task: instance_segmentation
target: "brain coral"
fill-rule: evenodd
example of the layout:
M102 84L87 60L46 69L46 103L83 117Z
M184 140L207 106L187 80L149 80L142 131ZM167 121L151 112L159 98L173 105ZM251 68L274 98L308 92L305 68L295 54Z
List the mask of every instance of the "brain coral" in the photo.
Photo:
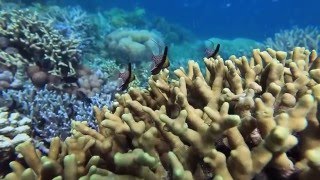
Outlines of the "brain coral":
M118 61L127 62L129 61L134 62L142 62L151 59L152 53L158 53L158 45L154 41L161 43L162 41L161 35L155 32L144 30L137 30L121 29L113 32L106 36L106 45L108 49L111 56L116 58Z

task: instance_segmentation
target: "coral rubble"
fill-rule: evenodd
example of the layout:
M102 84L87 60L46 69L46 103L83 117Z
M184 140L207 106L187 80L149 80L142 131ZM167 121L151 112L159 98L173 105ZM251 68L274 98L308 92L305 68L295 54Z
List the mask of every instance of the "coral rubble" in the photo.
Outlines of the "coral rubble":
M165 69L160 74L149 77L149 89L130 88L127 93L117 95L114 109L94 107L98 130L90 129L86 122L72 122L72 135L63 141L58 138L53 138L48 155L43 155L28 141L18 145L15 150L23 155L26 166L18 161L11 161L12 172L6 175L5 179L102 179L106 178L123 179L209 179L251 179L255 177L272 176L287 178L298 176L302 179L320 179L319 163L319 153L320 143L318 105L320 98L320 59L315 51L309 51L303 48L295 48L290 54L270 49L266 51L254 50L250 61L245 57L238 58L232 55L226 62L221 57L205 59L206 73L201 72L198 63L189 60L187 71L181 68L174 71L178 79L169 79L169 71Z

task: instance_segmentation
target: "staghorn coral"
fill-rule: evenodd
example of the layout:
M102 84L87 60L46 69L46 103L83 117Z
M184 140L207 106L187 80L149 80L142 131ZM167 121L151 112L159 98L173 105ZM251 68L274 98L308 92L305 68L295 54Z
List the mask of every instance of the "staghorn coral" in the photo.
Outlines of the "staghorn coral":
M319 45L320 41L320 32L318 27L308 26L304 28L294 27L291 29L282 30L274 35L274 38L268 38L265 42L265 46L277 50L282 50L287 52L291 50L295 47L297 46L302 47L306 47L307 49L311 49L318 50Z
M0 52L1 57L0 62L3 65L12 65L17 66L18 72L25 72L25 69L28 65L36 63L45 72L62 77L70 76L75 74L75 69L79 62L79 55L80 51L78 48L78 42L74 40L66 39L55 30L48 24L40 20L37 14L28 10L15 10L11 11L0 11L0 33L2 44ZM3 42L7 42L4 47Z
M2 80L2 89L12 88L14 89L18 89L22 87L23 85L23 81L26 80L25 73L25 68L27 65L28 61L19 54L15 53L8 53L8 51L1 51L0 49L0 72L2 77L1 82ZM3 42L8 40L6 38L2 38ZM13 48L8 48L11 49Z
M68 7L63 8L58 6L44 6L40 4L36 4L32 9L37 12L39 12L42 14L39 18L44 21L49 22L52 27L60 32L65 38L70 39L76 39L79 43L79 48L82 52L88 50L93 44L93 39L95 35L96 37L94 24L90 22L91 18L82 8L78 6Z
M0 90L2 90L10 88L18 88L22 87L22 82L15 77L14 76L12 72L8 69L5 69L0 71Z
M100 107L106 106L110 107L117 87L115 82L110 82L101 87L101 93L97 93L90 97L90 103L77 96L62 92L52 91L45 89L36 91L32 85L25 85L23 90L8 90L1 92L0 100L1 106L7 104L7 107L13 107L14 110L26 115L32 119L32 125L33 137L40 146L49 144L53 137L58 136L64 139L70 135L71 123L71 119L78 121L82 121L86 120L92 129L96 127L93 112L93 105ZM46 151L45 145L42 150Z
M245 57L238 58L234 56L224 62L220 56L215 59L204 59L206 67L206 73L201 72L198 64L193 61L188 62L188 72L182 68L173 72L178 76L178 80L169 79L169 70L163 70L160 74L150 77L148 89L131 88L128 92L117 96L113 111L106 108L94 108L98 129L96 130L89 128L86 122L73 122L72 136L67 138L63 143L59 138L52 139L50 150L47 156L40 155L30 142L26 142L16 147L17 151L22 154L28 167L25 167L17 161L10 162L12 173L8 174L4 179L15 179L27 177L31 179L79 179L102 179L106 178L123 179L161 179L165 178L176 179L251 179L258 175L259 177L271 175L284 178L291 178L298 175L300 179L319 179L320 175L319 166L319 149L320 145L319 130L318 104L320 100L319 86L320 59L315 51L309 51L303 48L295 48L289 56L286 52L267 49L267 51L253 50L253 55L250 61Z

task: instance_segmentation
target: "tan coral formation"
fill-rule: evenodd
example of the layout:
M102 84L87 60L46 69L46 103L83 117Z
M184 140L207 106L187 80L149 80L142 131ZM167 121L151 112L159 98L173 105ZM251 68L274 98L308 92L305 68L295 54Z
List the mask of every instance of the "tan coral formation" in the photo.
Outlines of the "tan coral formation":
M176 80L168 79L169 72L165 69L160 74L150 77L148 89L131 88L127 93L116 96L115 106L113 110L94 108L99 130L89 129L85 122L73 122L73 135L62 142L57 138L52 141L49 154L42 157L33 147L30 142L22 143L15 149L23 155L29 168L25 169L17 160L9 164L14 172L7 175L5 179L43 178L66 179L103 179L107 178L124 179L203 179L211 178L218 179L237 179L242 180L251 179L257 175L265 173L267 167L279 176L286 178L296 175L301 179L320 179L320 137L318 104L320 100L319 86L320 60L315 51L309 51L303 48L295 48L291 54L270 49L266 51L254 50L250 61L245 57L238 58L234 56L225 61L221 58L213 59L204 59L206 70L204 74L195 61L188 61L188 72L182 68L173 72L180 78ZM297 152L291 153L295 147Z

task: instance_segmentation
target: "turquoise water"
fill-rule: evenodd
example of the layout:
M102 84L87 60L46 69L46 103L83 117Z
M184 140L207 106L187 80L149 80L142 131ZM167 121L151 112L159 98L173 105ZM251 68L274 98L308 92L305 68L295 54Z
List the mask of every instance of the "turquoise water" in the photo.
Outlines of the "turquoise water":
M320 2L316 0L298 1L300 0L167 0L157 1L139 0L135 1L127 0L110 1L98 0L71 0L65 1L62 0L58 1L51 1L51 4L54 3L62 5L68 5L75 6L79 5L86 10L94 12L115 7L131 10L138 6L145 9L148 16L160 16L165 18L172 23L178 24L194 32L198 37L205 38L214 36L217 37L230 38L243 37L252 38L258 40L262 40L271 36L282 29L287 29L293 26L298 26L302 27L310 25L314 26L320 24L320 19L318 14ZM45 0L40 2L46 3Z

